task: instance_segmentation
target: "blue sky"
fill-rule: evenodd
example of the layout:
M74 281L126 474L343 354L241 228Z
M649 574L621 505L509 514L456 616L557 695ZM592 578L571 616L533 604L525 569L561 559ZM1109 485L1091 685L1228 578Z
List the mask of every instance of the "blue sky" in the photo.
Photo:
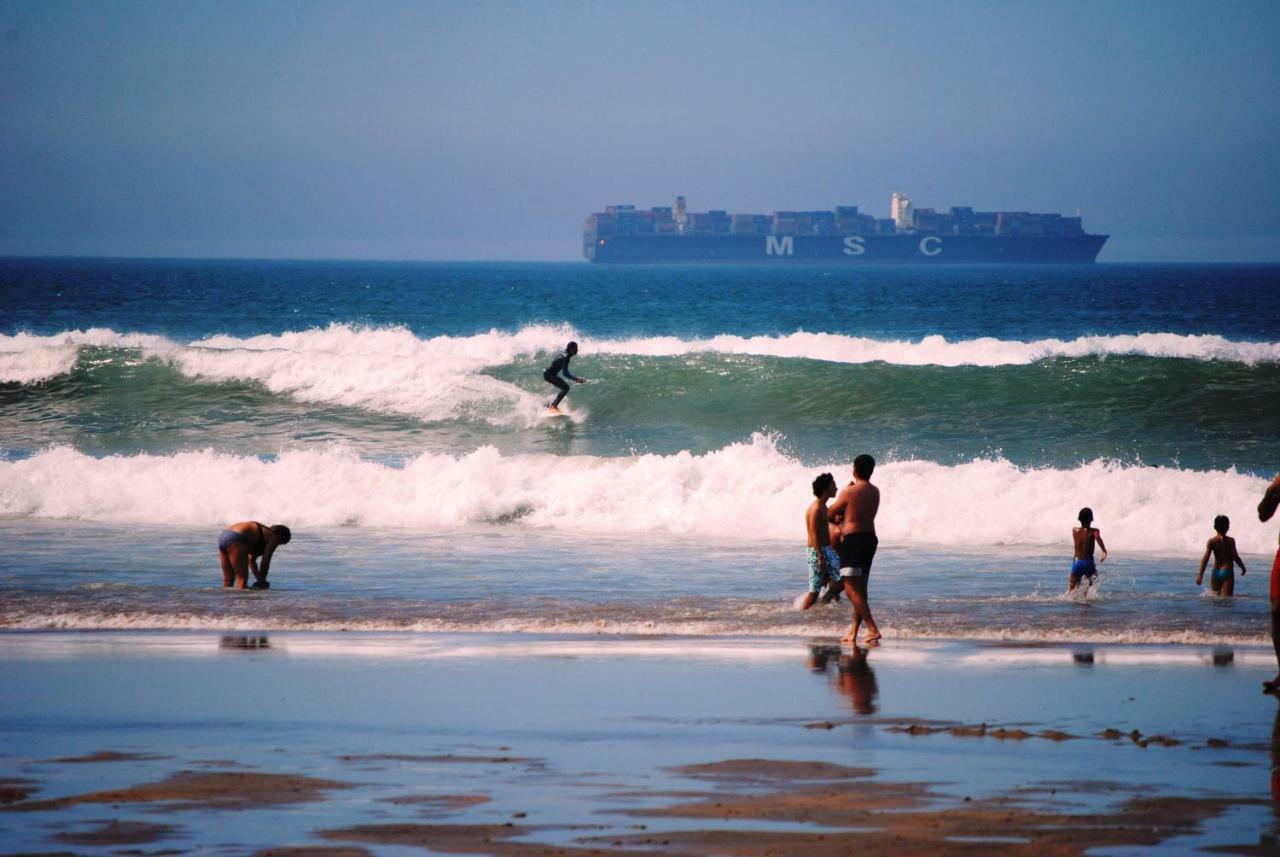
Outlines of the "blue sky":
M659 206L682 192L695 210L764 211L854 204L886 217L891 192L904 189L918 205L1082 212L1087 228L1114 236L1101 260L1280 261L1280 4L1259 2L655 3L1 2L0 12L0 253L428 259L576 259L584 215L616 201Z

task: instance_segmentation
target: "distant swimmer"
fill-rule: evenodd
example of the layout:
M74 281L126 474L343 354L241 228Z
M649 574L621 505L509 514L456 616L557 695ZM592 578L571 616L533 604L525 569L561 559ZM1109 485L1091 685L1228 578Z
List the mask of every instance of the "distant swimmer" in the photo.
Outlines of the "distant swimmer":
M834 593L840 586L839 575L840 559L830 545L830 528L826 504L837 494L836 481L831 473L823 473L813 480L812 488L815 499L806 510L805 519L807 538L807 552L809 589L798 605L806 610L814 604L822 593Z
M1073 562L1070 575L1068 592L1074 592L1085 577L1091 586L1098 573L1094 558L1095 543L1101 550L1101 556L1096 562L1105 562L1108 553L1099 530L1092 527L1093 513L1089 507L1083 507L1078 514L1079 526L1072 529L1074 548Z
M1278 549L1273 564L1270 581L1270 629L1274 650L1280 667L1280 549ZM1266 522L1272 518L1280 504L1280 474L1277 474L1267 489L1257 508L1258 517L1261 522ZM1275 678L1263 683L1265 691L1269 693L1280 691L1280 671Z
M1200 562L1196 580L1196 586L1202 585L1205 571L1211 556L1214 560L1214 568L1211 575L1210 586L1214 593L1230 597L1234 592L1234 564L1240 565L1242 577L1247 573L1244 563L1238 553L1235 540L1226 535L1230 525L1229 517L1219 514L1214 520L1213 527L1217 534L1208 540L1205 552Z
M843 488L829 510L831 517L840 521L840 540L838 552L841 584L853 607L853 621L842 642L856 642L861 625L865 623L868 632L863 642L873 642L880 639L881 635L871 613L868 597L869 573L878 545L874 522L880 502L880 491L870 481L875 465L875 459L866 453L855 457L853 468L853 482Z
M585 383L585 380L574 376L569 370L570 359L579 352L577 342L570 341L564 351L559 354L548 368L543 373L544 380L559 388L559 392L549 406L549 410L553 412L559 412L558 406L570 389L567 383L560 377L561 375L579 384Z
M268 589L269 585L267 578L271 558L276 548L291 541L291 531L286 525L278 524L268 527L256 521L248 521L234 524L223 530L218 539L218 544L224 587L246 588L250 570L255 579L252 589ZM262 557L261 568L256 561L256 557Z

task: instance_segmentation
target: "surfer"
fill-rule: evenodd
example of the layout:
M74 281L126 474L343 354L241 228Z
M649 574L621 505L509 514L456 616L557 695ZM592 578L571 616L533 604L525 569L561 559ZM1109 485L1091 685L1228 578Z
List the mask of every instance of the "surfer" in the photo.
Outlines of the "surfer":
M874 457L864 453L855 458L853 466L853 481L842 490L828 511L833 519L840 519L840 539L838 553L840 564L839 574L842 586L853 607L853 621L842 642L855 642L861 625L866 623L867 633L864 642L873 642L880 639L881 635L871 613L867 591L870 569L878 544L874 523L880 502L880 491L870 481L875 464Z
M813 480L812 488L815 499L808 507L805 516L809 578L809 589L799 603L800 609L806 610L816 602L823 590L834 591L839 585L838 571L840 566L839 558L830 545L830 528L827 511L827 503L836 496L836 483L832 473L823 473Z
M1105 562L1108 553L1099 530L1091 526L1094 515L1090 507L1083 507L1078 514L1079 526L1072 529L1074 551L1073 560L1069 581L1069 593L1075 591L1083 578L1087 577L1091 586L1098 575L1094 557L1095 543L1101 550L1101 556L1096 562Z
M1207 541L1205 552L1200 562L1196 582L1197 587L1202 585L1205 571L1211 555L1214 560L1214 568L1211 575L1210 586L1214 593L1230 597L1234 591L1234 564L1240 565L1242 576L1248 573L1239 555L1233 538L1225 536L1231 523L1226 515L1219 515L1214 519L1213 526L1217 534Z
M558 406L570 389L567 383L560 377L561 375L579 384L585 383L585 380L574 376L569 370L570 359L579 352L577 342L570 341L563 352L559 354L548 368L543 373L544 380L560 389L549 407L550 412L559 413Z
M291 531L286 525L278 524L268 527L256 521L246 521L231 525L222 531L218 540L219 553L224 587L246 588L249 571L253 574L255 581L251 589L268 589L269 584L267 579L271 557L277 547L291 542ZM255 560L261 556L261 567Z
M1270 582L1270 629L1274 650L1280 667L1280 548L1278 548L1272 568ZM1259 521L1265 522L1271 519L1280 505L1280 474L1277 474L1267 489L1257 508ZM1265 692L1272 693L1280 691L1280 671L1276 677L1263 683Z

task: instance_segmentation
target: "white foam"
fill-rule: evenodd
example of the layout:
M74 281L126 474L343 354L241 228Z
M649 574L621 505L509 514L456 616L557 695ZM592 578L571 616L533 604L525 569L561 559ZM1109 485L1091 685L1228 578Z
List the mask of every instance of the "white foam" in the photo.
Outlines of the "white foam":
M698 534L716 538L795 541L803 537L802 518L815 474L830 469L842 483L849 473L848 461L808 467L781 453L770 438L758 434L751 440L708 453L620 457L505 455L488 446L466 455L424 454L397 468L336 448L289 451L270 462L209 451L95 458L65 447L49 449L24 460L0 462L0 515L217 527L245 517L284 522L296 528L346 525L437 530L489 522L598 534ZM1101 569L1109 573L1127 552L1202 552L1213 516L1228 513L1242 554L1271 553L1276 536L1252 514L1267 481L1231 470L1204 472L1092 462L1069 469L1022 468L1000 458L949 466L920 460L882 464L874 476L884 495L878 525L881 541L896 545L988 546L1063 546L1081 506L1090 505L1114 558Z
M166 360L187 376L211 382L250 381L297 400L408 415L428 421L472 417L503 425L531 425L540 417L553 390L535 394L482 373L485 369L563 346L569 335L559 327L527 327L515 334L493 332L474 336L419 338L403 327L367 328L336 324L324 329L242 338L220 335L183 345L162 337L101 330L76 331L43 338L25 334L0 338L0 381L34 383L71 371L85 346L140 350L144 357Z
M591 340L566 325L531 325L514 332L493 331L469 336L419 337L403 327L374 328L332 323L328 328L243 338L220 335L185 344L145 334L123 334L108 330L71 331L45 337L25 333L0 337L0 381L31 383L69 372L83 346L138 348L147 356L170 360L190 376L216 380L253 380L273 391L303 400L398 412L423 417L455 416L478 407L493 413L518 414L526 423L534 414L539 398L481 373L484 369L519 362L560 348L567 339L581 340L584 360L594 355L676 356L703 353L799 358L854 364L881 361L897 365L976 366L1024 365L1047 359L1130 355L1246 363L1280 362L1280 342L1233 341L1220 336L1149 333L1022 341L987 338L953 341L937 335L915 340L889 340L802 331L772 336L719 335L705 338L650 337Z
M275 613L244 617L221 613L142 611L117 612L66 609L41 613L5 614L2 627L8 630L76 631L89 630L172 630L238 632L278 632L291 631L373 633L539 635L613 638L622 637L684 637L691 638L808 639L825 636L833 642L848 620L819 628L808 624L782 624L753 611L749 620L621 620L558 619L539 616L494 620L433 618L410 622L380 618L320 619L309 616ZM1250 635L1223 633L1218 628L1165 630L1143 627L982 627L933 627L908 622L898 625L882 624L880 629L886 640L999 642L1086 645L1264 646L1270 642L1265 632ZM1274 663L1273 655L1267 650L1258 661Z
M38 336L27 333L0 336L0 383L30 384L49 380L72 370L83 347L91 347L144 349L155 355L173 353L178 347L165 338L146 334L121 334L108 329L95 328L81 331L69 331L50 336Z
M186 375L211 380L254 380L270 390L299 400L404 414L430 421L471 416L499 424L530 425L541 416L552 391L537 395L482 373L486 368L508 364L522 357L558 348L569 338L563 329L552 327L526 327L514 335L495 331L473 336L419 338L403 327L361 328L336 323L325 329L239 339L220 335L190 344L171 358Z
M1280 362L1280 342L1236 342L1217 335L1184 335L1169 333L1145 333L1133 335L1086 336L1073 339L1003 340L987 337L953 342L938 334L917 340L882 340L825 333L798 332L785 335L745 337L728 335L686 340L673 337L653 337L622 340L594 341L583 345L585 350L601 353L671 356L698 353L714 353L801 358L853 364L879 361L897 365L978 366L1024 365L1047 359L1133 355L1151 357L1233 361L1245 363Z

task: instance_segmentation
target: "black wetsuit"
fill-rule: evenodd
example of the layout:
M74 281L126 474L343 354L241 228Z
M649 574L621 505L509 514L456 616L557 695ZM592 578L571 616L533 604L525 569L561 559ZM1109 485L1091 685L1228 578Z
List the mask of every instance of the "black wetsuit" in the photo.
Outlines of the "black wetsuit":
M549 406L553 408L557 407L569 390L569 386L560 376L561 372L566 377L576 382L581 380L571 374L569 370L569 362L573 356L563 351L544 372L543 376L544 380L558 387L560 391Z

